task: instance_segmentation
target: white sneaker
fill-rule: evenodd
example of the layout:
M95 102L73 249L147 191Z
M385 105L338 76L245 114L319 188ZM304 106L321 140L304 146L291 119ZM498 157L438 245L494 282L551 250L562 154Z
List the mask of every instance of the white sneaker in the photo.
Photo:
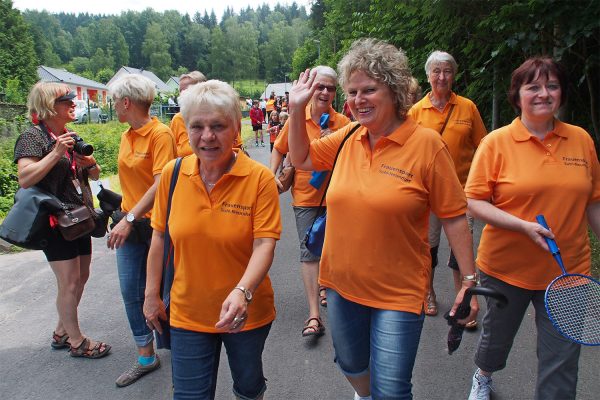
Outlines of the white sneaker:
M359 396L355 391L354 400L372 400L372 397L370 396L363 397Z
M490 395L493 390L492 383L492 378L480 374L480 369L477 369L472 379L472 386L470 394L467 400L490 400Z

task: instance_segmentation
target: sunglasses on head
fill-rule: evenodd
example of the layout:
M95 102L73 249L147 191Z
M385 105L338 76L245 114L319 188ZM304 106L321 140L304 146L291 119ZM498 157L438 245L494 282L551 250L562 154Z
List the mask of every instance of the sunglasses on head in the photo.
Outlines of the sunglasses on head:
M326 85L320 84L317 86L317 90L322 92L323 91L326 89L329 91L327 92L335 92L336 90L336 86L332 85Z
M75 93L71 92L66 94L65 94L55 99L55 102L69 102L73 100L76 96Z

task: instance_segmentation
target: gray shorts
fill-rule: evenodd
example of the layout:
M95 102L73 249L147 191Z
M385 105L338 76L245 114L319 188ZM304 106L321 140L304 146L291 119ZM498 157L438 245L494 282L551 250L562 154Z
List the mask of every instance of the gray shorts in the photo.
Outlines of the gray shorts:
M320 257L313 255L306 247L304 243L304 239L307 231L317 216L320 209L320 207L293 207L295 217L298 235L300 243L300 262L315 262L320 261Z
M487 288L494 289L504 294L508 299L508 305L503 308L495 307L495 300L489 300L487 309L482 322L482 330L475 358L475 364L484 371L493 372L504 368L515 337L530 303L534 305L537 334L537 354L538 362L535 400L549 399L574 400L576 393L580 345L574 343L559 334L553 326L546 312L544 302L545 290L528 290L514 286L481 272L481 285Z

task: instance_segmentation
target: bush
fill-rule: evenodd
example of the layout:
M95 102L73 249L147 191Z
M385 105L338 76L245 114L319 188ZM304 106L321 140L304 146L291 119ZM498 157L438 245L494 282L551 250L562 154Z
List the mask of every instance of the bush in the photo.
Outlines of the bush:
M76 132L87 142L94 146L94 157L102 169L102 176L108 176L118 174L117 158L120 144L121 135L129 126L116 121L112 121L105 124L96 124L74 125L68 127Z

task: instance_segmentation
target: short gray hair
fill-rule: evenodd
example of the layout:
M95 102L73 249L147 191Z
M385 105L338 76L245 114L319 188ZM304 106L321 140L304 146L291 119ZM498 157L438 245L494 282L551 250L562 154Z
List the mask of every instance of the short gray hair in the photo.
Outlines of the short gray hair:
M317 76L322 76L327 77L333 79L336 84L337 84L338 79L338 75L334 69L328 66L322 65L320 65L315 67L311 70L315 72Z
M129 74L120 78L109 86L109 91L113 97L122 98L128 97L133 102L145 106L148 110L155 98L156 92L155 85L153 81L140 74Z
M202 82L205 82L207 79L205 75L199 71L191 71L191 72L183 74L179 77L179 80L187 79L191 79L193 83L194 84Z
M239 101L239 94L227 83L217 80L208 80L208 81L196 84L183 92L179 98L180 102L181 112L186 125L189 129L189 121L195 110L201 107L206 107L219 113L229 119L233 125L241 129L241 120L242 116Z
M453 56L447 52L436 50L431 53L428 58L425 64L425 71L428 77L433 66L441 63L446 62L450 64L453 70L453 75L456 75L458 71L458 66Z
M392 90L398 118L404 119L412 104L409 93L409 87L412 76L408 64L408 60L403 50L381 40L370 38L362 38L353 42L348 52L338 64L338 68L341 86L346 90L351 74L357 71L362 71L371 78L388 86Z

